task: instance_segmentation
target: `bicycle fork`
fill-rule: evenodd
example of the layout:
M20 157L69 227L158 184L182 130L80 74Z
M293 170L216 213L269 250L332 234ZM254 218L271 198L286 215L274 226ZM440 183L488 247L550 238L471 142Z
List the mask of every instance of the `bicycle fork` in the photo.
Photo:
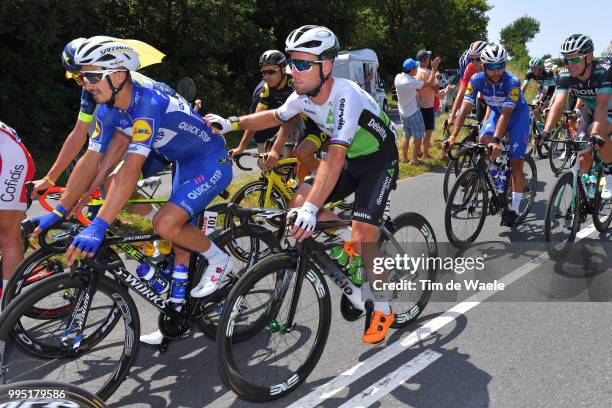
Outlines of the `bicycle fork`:
M63 345L75 351L79 348L83 339L83 334L90 308L92 300L96 290L97 278L97 273L95 268L91 268L88 274L90 278L87 287L85 291L81 291L75 304L67 327L64 331L63 335L60 340ZM69 337L74 334L72 345Z

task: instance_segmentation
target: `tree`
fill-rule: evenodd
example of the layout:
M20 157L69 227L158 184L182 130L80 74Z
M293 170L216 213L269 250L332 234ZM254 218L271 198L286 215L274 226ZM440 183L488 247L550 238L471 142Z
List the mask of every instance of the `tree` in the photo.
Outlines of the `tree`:
M519 65L526 66L529 59L526 43L531 40L539 33L540 25L539 21L529 16L523 16L503 28L500 33L500 42L507 50L509 54L515 61Z

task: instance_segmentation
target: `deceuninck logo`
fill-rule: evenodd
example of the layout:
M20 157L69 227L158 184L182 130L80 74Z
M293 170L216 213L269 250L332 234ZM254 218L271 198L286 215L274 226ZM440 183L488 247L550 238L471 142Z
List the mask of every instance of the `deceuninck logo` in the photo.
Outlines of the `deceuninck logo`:
M133 131L132 142L144 142L152 137L152 120L143 118L141 118L134 121L133 126Z

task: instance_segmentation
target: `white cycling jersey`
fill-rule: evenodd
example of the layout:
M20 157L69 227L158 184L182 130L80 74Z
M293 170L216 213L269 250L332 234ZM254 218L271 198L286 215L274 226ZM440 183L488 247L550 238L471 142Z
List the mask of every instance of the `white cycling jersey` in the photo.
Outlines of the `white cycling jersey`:
M395 126L386 114L378 105L372 97L354 82L343 78L334 78L331 92L329 97L325 103L318 105L311 101L308 96L293 92L282 106L276 110L276 117L281 121L286 122L302 112L315 122L320 129L331 137L330 144L347 149L347 159L364 158L370 158L378 160L391 160L397 156L397 150L395 142L396 134Z

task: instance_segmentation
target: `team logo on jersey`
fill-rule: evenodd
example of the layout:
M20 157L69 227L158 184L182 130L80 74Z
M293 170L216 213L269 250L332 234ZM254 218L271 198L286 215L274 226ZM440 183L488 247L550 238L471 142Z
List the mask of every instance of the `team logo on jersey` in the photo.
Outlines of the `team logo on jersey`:
M470 82L469 81L466 94L470 95L474 93L474 89L472 83Z
M95 128L91 136L92 139L96 139L100 137L101 133L101 124L99 120L97 119L96 118Z
M333 111L334 110L330 109L327 116L326 121L326 125L332 125L333 123Z
M144 142L151 138L152 134L152 127L150 123L151 121L147 119L137 119L133 124L133 131L132 142Z
M519 99L519 88L514 88L510 91L509 95L510 99L515 102Z

